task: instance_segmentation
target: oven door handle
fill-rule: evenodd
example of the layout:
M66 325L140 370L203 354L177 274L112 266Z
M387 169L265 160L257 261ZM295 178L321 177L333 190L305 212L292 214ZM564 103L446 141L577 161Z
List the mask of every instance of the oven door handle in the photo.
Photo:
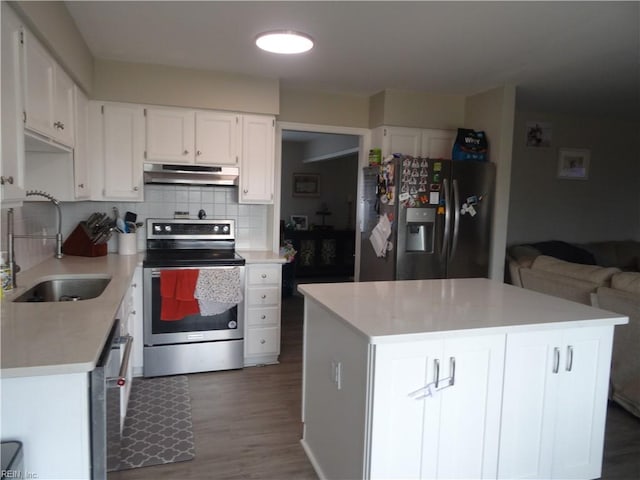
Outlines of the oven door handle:
M241 268L240 264L235 266L214 266L192 267L175 267L159 268L155 268L151 269L151 278L159 278L162 270L172 270L195 269L201 270L218 269L226 269Z

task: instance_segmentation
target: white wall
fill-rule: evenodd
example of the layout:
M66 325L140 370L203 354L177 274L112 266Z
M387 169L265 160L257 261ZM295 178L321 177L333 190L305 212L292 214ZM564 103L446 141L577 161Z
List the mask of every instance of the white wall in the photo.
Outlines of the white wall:
M584 242L605 240L640 239L640 156L636 145L640 134L640 124L607 118L592 118L557 114L529 112L517 112L514 133L508 235L508 244L534 242L554 239L572 242ZM586 148L590 150L591 156L588 181L557 179L558 151L560 147ZM552 142L549 148L527 147L525 143L527 121L549 122L552 127Z
M467 99L465 109L465 127L485 131L489 142L489 160L496 164L496 182L494 204L494 218L492 232L491 263L489 277L501 281L504 277L504 266L509 208L510 188L515 102L515 86L505 86L472 96Z

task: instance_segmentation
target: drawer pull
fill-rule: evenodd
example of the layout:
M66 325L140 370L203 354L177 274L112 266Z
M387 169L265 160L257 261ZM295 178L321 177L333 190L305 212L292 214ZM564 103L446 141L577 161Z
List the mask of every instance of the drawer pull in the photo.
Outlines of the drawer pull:
M262 314L264 315L261 315L261 318L262 320L266 319L266 315Z
M262 275L261 273L261 278L266 279L267 277L267 276L264 272Z
M265 339L261 339L260 342L261 344L265 344L266 343Z
M261 297L262 299L266 299L267 297L266 293L265 295L264 293Z

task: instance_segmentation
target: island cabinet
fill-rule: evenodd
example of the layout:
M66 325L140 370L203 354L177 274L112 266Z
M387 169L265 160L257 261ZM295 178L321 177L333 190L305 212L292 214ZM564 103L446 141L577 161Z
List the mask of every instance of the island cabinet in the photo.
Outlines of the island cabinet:
M486 479L490 478L585 479L599 478L601 471L609 373L614 326L628 322L625 317L484 279L438 280L299 285L299 290L305 295L302 418L304 424L302 444L320 478L379 479Z
M509 334L507 338L499 471L499 478L508 479L535 478L599 478L603 445L607 392L613 330L606 327L592 327L561 330Z

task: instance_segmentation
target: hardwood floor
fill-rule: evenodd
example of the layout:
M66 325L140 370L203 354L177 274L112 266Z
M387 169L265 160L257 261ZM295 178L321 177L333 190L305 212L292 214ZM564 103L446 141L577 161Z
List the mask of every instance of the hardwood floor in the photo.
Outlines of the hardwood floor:
M198 480L202 479L223 480L257 479L274 480L309 480L318 479L299 442L302 435L302 426L300 421L302 334L302 297L295 295L283 300L282 315L281 364L233 371L189 375L196 451L196 457L191 461L136 469L109 474L109 480L162 479L176 478ZM608 410L603 471L602 480L640 480L640 420L612 403Z

